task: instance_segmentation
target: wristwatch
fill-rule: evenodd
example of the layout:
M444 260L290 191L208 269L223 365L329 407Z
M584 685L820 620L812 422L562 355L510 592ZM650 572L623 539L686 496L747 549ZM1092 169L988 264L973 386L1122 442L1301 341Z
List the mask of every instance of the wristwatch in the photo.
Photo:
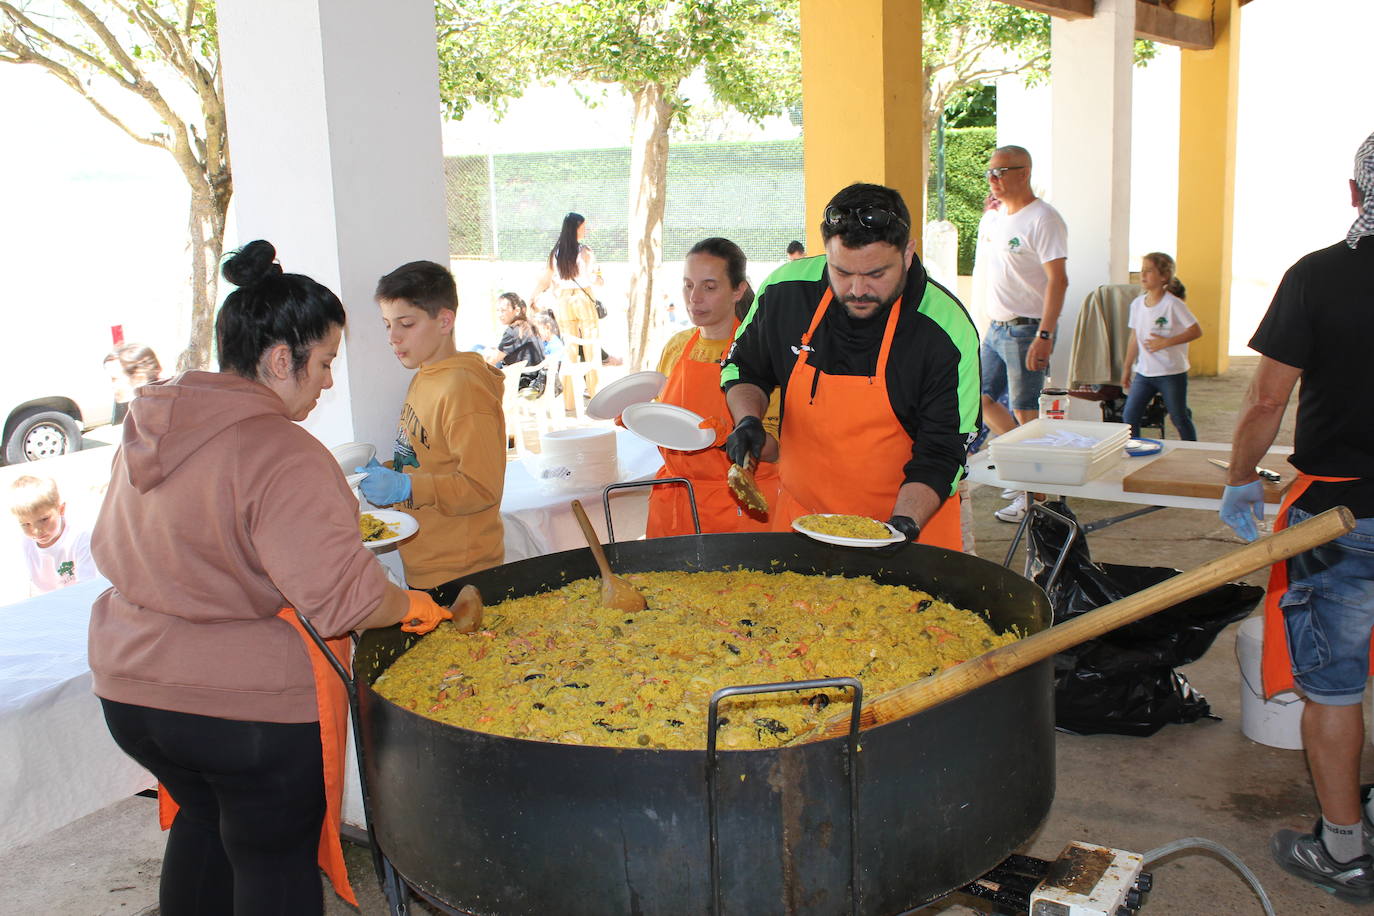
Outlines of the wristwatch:
M1038 330L1036 336L1041 339L1047 340L1051 340L1053 336L1052 332L1044 330Z

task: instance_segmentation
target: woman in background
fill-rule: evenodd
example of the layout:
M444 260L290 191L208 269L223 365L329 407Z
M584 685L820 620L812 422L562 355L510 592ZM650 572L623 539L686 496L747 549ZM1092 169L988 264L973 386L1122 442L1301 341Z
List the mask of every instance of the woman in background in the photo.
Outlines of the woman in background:
M120 345L105 357L104 366L110 377L114 392L114 401L111 424L118 425L122 423L128 411L128 405L135 395L137 389L161 377L161 364L150 346L129 342Z
M528 318L526 303L514 292L505 292L499 296L496 303L498 320L505 326L502 336L495 349L488 354L488 361L499 368L522 362L526 362L526 369L522 371L519 388L524 389L536 383L542 370L536 368L543 362L545 354L543 341Z
M533 302L547 290L552 289L555 297L554 310L562 337L598 341L600 337L600 321L596 306L596 293L602 285L602 276L591 248L583 243L588 227L585 218L579 213L569 212L564 218L558 239L550 253L548 265L542 275L531 298ZM585 373L586 396L592 396L597 390L597 373L593 370ZM594 356L580 346L568 357L579 361L590 361ZM572 390L564 390L566 409L573 409Z
M660 447L664 462L656 477L684 477L691 480L703 533L770 531L767 516L744 508L729 488L726 477L731 463L720 447L730 429L730 414L720 384L720 364L755 296L746 279L746 258L739 246L726 238L712 237L699 242L691 248L684 263L683 298L688 318L694 327L680 331L666 343L657 369L668 377L658 400L692 410L717 432L717 441L701 450L687 452ZM651 489L646 535L651 537L694 534L687 489L680 485L661 485ZM764 423L768 439L763 451L766 460L754 471L757 485L771 506L778 490L777 464L778 392L774 391Z

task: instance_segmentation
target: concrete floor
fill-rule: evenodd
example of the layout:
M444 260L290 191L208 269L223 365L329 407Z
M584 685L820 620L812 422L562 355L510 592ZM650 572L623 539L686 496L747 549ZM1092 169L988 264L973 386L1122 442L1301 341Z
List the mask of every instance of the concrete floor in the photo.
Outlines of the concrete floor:
M1350 906L1278 870L1267 855L1268 836L1281 827L1309 827L1318 813L1301 751L1277 750L1251 742L1240 731L1240 684L1234 648L1236 624L1224 630L1206 657L1182 670L1205 697L1221 720L1168 726L1151 738L1057 736L1058 769L1057 796L1049 816L1023 852L1049 859L1076 838L1142 853L1182 837L1205 837L1228 847L1254 870L1280 915L1345 912ZM88 817L0 857L0 914L52 914L56 916L146 916L156 913L156 884L162 850L151 799L133 798ZM1191 568L1239 544L1211 513L1169 509L1092 533L1089 543L1096 561ZM1261 905L1238 874L1212 854L1177 854L1153 866L1155 885L1144 914L1259 914ZM1238 402L1254 366L1251 360L1238 360L1223 377L1193 380L1189 397L1202 440L1229 441ZM1004 504L998 493L982 487L973 493L978 553L1000 561L1014 527L994 520L991 512ZM351 848L348 858L365 915L386 913L366 851ZM986 913L979 902L953 898L921 910L922 916ZM1126 505L1073 501L1072 508L1084 521L1120 514ZM358 912L326 893L330 915ZM1279 444L1291 444L1291 412ZM1366 779L1374 782L1374 766L1366 765ZM1247 579L1263 585L1262 574Z

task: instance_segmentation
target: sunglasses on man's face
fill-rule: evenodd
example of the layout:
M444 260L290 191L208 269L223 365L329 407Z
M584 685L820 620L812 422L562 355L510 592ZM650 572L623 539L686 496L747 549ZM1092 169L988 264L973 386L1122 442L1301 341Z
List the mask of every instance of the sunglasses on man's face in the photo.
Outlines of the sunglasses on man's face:
M893 223L899 224L905 228L909 228L908 223L892 211L877 207L843 208L833 205L826 208L824 215L825 222L832 227L837 227L852 218L867 229L883 230Z
M1006 172L1025 168L1025 166L1004 166L1002 167L990 168L986 170L985 175L987 179L997 178L1000 180Z

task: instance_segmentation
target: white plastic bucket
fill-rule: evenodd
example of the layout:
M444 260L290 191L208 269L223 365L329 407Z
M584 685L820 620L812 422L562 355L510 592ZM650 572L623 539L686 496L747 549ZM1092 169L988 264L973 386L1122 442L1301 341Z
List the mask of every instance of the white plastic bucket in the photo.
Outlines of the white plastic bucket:
M1302 750L1301 721L1305 701L1296 692L1286 691L1266 700L1262 689L1261 660L1264 622L1261 616L1253 616L1243 621L1237 633L1236 650L1241 676L1241 726L1243 734L1255 742L1282 749Z

